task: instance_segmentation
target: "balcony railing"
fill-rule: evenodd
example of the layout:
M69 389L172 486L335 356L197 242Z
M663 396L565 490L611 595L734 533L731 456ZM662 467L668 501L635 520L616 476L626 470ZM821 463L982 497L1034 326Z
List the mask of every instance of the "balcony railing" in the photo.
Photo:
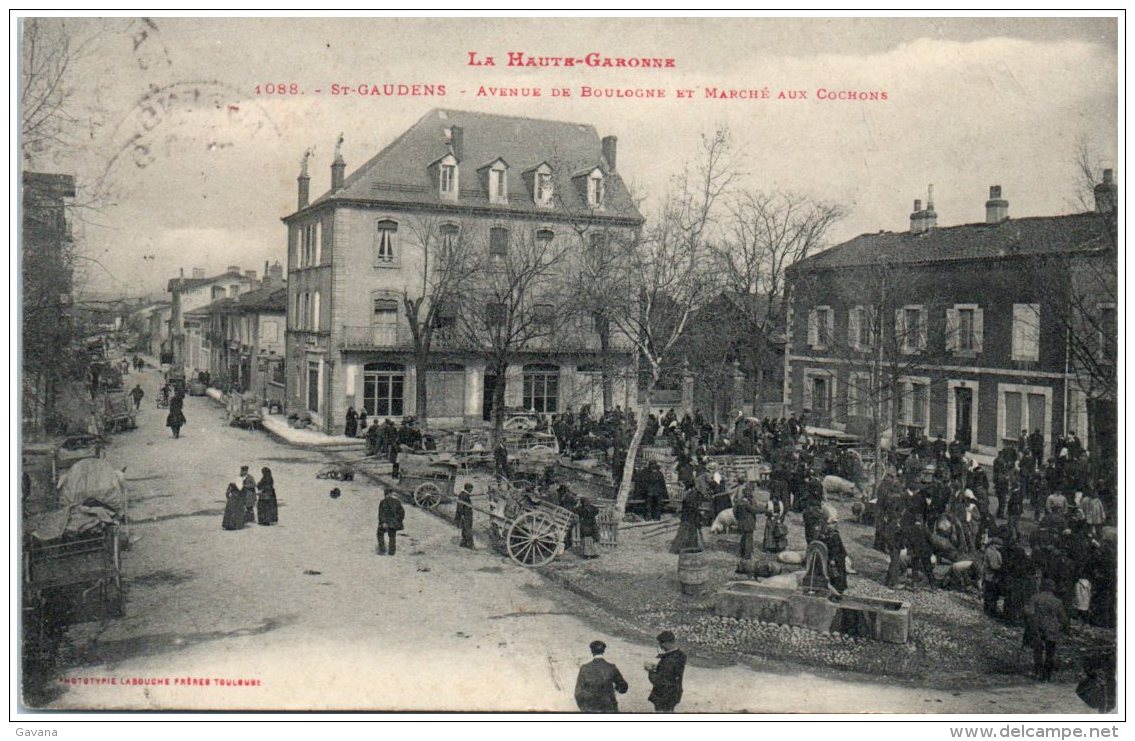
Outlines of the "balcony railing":
M409 326L345 326L342 333L342 349L365 350L412 350L414 345ZM553 353L558 352L599 352L601 348L598 333L583 331L563 331L549 336L532 338L525 343L524 350ZM468 343L463 341L459 333L451 329L436 329L433 334L432 345L433 350L451 350L470 349ZM632 350L632 344L628 338L616 333L611 338L610 347L612 351L625 352Z

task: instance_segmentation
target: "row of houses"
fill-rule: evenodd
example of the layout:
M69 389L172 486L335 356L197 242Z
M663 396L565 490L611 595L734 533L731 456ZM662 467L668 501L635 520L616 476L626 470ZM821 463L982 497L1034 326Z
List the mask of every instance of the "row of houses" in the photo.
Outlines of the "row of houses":
M599 322L525 344L504 367L493 367L483 351L457 339L453 311L439 306L434 317L434 347L424 367L417 361L407 299L424 288L426 245L485 244L485 259L503 261L524 243L596 245L595 235L633 235L644 223L617 169L617 140L586 125L440 109L431 111L351 174L337 146L327 191L312 200L306 159L297 181L297 209L286 217L286 282L280 268L267 283L235 268L207 279L202 273L171 280L167 348L190 372L204 370L280 403L287 412L310 416L316 427L334 433L349 407L396 420L414 414L418 393L425 388L433 424L485 423L498 402L544 413L634 405L633 356L626 338L602 338ZM940 228L931 193L925 205L916 200L908 231L868 233L800 261L789 270L784 326L760 353L725 353L712 381L704 368L687 369L660 398L681 411L703 410L724 421L738 411L808 415L814 424L874 434L958 437L980 452L992 453L1027 430L1041 430L1051 451L1056 438L1076 429L1099 445L1115 445L1117 301L1116 185L1109 170L1095 192L1098 207L1092 213L1013 219L998 186L991 187L983 221ZM714 322L727 322L735 302L755 299L722 294L692 325L712 338Z

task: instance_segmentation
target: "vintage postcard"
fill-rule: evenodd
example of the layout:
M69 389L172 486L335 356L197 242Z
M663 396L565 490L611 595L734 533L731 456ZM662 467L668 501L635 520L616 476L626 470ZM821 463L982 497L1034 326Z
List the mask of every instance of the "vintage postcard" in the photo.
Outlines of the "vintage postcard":
M48 711L268 711L1058 715L1116 712L1124 534L1120 477L1119 226L1121 13L1095 17L513 18L443 17L18 17L19 212L20 498L12 497L14 542L20 544L19 709Z

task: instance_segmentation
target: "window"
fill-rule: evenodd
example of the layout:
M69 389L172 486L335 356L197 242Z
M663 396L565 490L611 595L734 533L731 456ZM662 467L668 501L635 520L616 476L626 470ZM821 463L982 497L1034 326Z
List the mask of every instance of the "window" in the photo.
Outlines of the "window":
M1015 361L1037 361L1039 357L1039 336L1040 304L1013 304L1013 313L1011 359Z
M551 172L537 172L535 180L535 200L538 205L547 206L551 206L553 202L553 182Z
M312 294L311 305L312 305L311 314L310 328L317 331L321 329L321 317L320 292L317 291Z
M856 372L849 375L848 384L848 416L871 417L871 403L870 374Z
M505 324L507 320L507 308L505 304L493 302L486 305L486 323L490 326L500 326Z
M455 192L457 185L457 169L456 165L450 164L443 164L440 169L440 190L442 194L451 194Z
M363 406L369 416L402 416L404 412L404 399L405 379L404 366L390 363L369 363L364 366L363 379Z
M489 172L489 193L490 203L497 204L507 204L508 200L507 179L507 171L503 163L499 162L493 165Z
M849 313L848 337L852 348L858 350L870 350L874 345L874 314L868 307L856 306Z
M398 304L397 300L384 298L376 298L373 302L373 324L376 326L396 326L398 317Z
M1117 307L1113 304L1099 304L1098 309L1098 342L1102 361L1111 364L1115 363L1117 356L1118 330Z
M546 326L552 324L555 318L556 310L554 304L542 303L534 304L532 311L533 321L538 324Z
M489 255L497 257L503 257L507 255L509 242L509 231L502 227L492 227L489 232L490 239L489 244Z
M831 390L830 379L825 376L814 376L810 378L809 392L810 391L811 410L818 413L826 414L830 409L830 396Z
M1051 389L1045 387L1010 384L999 384L999 413L998 427L1000 448L1018 444L1021 430L1048 430L1051 399Z
M396 258L396 246L398 227L396 222L389 220L382 220L377 223L377 231L375 247L375 253L376 265L392 265Z
M830 306L817 306L809 313L808 332L808 345L814 349L826 349L830 344L833 331L833 314Z
M307 410L318 413L319 409L320 366L319 361L309 361L307 368Z
M316 222L301 227L300 236L301 242L300 246L299 267L307 267L320 264L321 257L320 252L320 222Z
M588 205L593 208L603 208L605 192L603 175L599 172L595 170L588 178L587 190L588 196Z
M549 229L536 229L535 236L537 244L542 249L547 247L554 240L554 233Z
M927 426L929 415L929 381L925 379L903 379L900 384L901 397L900 404L901 415L900 420L907 428L908 434L914 427L923 433L927 433Z
M444 252L450 252L456 248L458 243L459 227L454 224L444 224L440 227L441 245Z
M897 342L901 348L903 353L910 354L925 350L927 334L927 318L923 305L910 305L896 310L895 329Z
M552 365L532 364L524 366L523 405L525 409L539 413L556 413L558 409L558 393L559 367Z
M983 343L983 312L976 304L959 304L946 311L946 350L956 354L972 356L981 352Z

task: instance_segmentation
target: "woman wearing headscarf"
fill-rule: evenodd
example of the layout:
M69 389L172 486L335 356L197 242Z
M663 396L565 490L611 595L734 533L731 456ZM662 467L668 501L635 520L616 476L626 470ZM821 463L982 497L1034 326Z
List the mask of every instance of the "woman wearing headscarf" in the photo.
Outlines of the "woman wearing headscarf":
M764 551L772 553L779 553L787 549L787 528L785 520L787 512L786 506L782 499L779 491L772 491L766 506L766 519L762 546Z
M669 549L671 553L677 554L686 549L701 547L702 543L700 528L700 496L696 488L689 487L682 502L679 516L680 522L677 534Z
M597 517L600 510L592 504L587 496L580 496L578 505L575 511L579 521L579 529L582 551L582 557L589 559L599 557L596 542L598 535Z
M258 492L257 497L257 522L261 525L272 525L278 523L278 505L272 473L268 467L263 467L262 472L262 477L257 485Z
M346 413L345 430L345 436L349 438L354 438L357 436L358 426L358 415L353 406L348 408Z
M243 529L245 522L243 494L235 483L229 483L225 494L226 502L223 518L222 526L224 530L236 530Z

